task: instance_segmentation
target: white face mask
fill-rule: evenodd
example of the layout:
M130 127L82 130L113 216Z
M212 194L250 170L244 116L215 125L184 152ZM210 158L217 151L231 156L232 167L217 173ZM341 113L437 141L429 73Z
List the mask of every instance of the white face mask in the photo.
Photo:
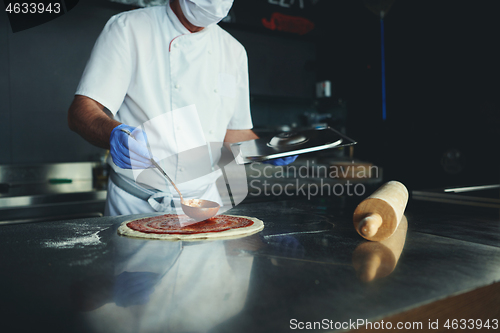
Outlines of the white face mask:
M206 27L212 24L216 24L229 14L228 13L233 3L233 0L179 0L180 6L184 15L189 22L195 26L200 27Z

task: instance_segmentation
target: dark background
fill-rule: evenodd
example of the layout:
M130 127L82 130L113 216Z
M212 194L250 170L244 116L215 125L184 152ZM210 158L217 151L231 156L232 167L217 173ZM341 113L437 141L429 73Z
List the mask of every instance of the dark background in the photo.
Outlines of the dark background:
M348 133L359 141L356 151L356 156L383 165L386 179L399 179L412 188L418 188L499 182L499 170L498 130L500 126L499 86L499 50L497 41L500 30L497 1L395 1L385 18L387 101L387 120L382 122L380 59L380 19L364 7L362 1L324 1L317 5L325 7L317 12L324 31L324 43L318 43L318 57L322 70L318 73L319 79L332 77L339 94L348 101ZM455 149L451 155L445 153Z
M499 90L498 6L496 1L395 1L385 17L387 95L387 121L382 121L380 53L380 18L365 7L363 0L304 0L305 9L298 8L298 0L289 9L271 4L266 0L235 0L232 22L220 24L236 35L248 35L242 41L251 57L261 47L269 50L268 61L279 63L279 71L272 78L276 83L286 71L295 71L304 77L296 84L330 79L333 85L333 97L327 101L314 99L314 87L309 84L298 93L293 92L293 80L282 78L283 86L266 95L261 82L270 74L250 61L250 71L253 117L257 128L299 123L303 112L335 112L341 108L346 133L359 142L355 149L354 158L375 163L384 168L384 179L399 179L411 189L458 185L499 183L499 169L498 130L500 123L498 94ZM29 30L13 33L4 12L0 14L0 143L0 164L28 164L98 160L103 151L92 146L66 128L66 113L95 40L109 17L132 7L101 0L81 0L77 6L64 16ZM314 29L304 35L266 29L261 24L261 18L269 19L274 11L294 16L300 16L314 23ZM296 50L293 61L283 60L283 45ZM273 48L260 43L258 41L277 41ZM300 63L301 56L317 58Z

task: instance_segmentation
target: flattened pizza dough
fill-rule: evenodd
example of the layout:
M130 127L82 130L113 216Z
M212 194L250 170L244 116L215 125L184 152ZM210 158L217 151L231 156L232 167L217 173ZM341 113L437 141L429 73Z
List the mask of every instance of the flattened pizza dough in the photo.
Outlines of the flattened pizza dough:
M143 218L130 221L126 221L121 224L117 231L119 235L138 238L168 240L208 240L232 238L237 238L250 235L261 231L264 227L263 221L252 217L228 215L217 215L213 219L221 219L228 218L241 223L246 226L226 229L228 230L216 231L216 226L209 232L198 232L195 230L206 221L201 222L187 226L188 231L185 233L180 233L180 228L175 228L173 221L166 225L169 221L175 218L179 226L178 219L185 219L186 221L190 218L184 215L179 216L171 214L164 215L147 218ZM128 226L131 224L136 229L140 229L144 231L135 230ZM253 222L252 223L243 221L242 219ZM185 232L184 227L181 232ZM168 231L171 227L172 232ZM158 225L163 222L162 226Z

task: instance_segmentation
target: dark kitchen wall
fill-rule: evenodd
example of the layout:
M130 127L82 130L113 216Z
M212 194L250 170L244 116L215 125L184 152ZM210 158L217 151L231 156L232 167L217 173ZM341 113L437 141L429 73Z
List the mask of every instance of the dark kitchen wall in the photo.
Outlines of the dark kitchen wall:
M89 144L67 128L67 110L70 104L94 42L110 16L129 8L124 6L101 0L81 0L78 5L65 15L42 25L20 32L12 33L5 10L0 13L0 164L21 164L82 161L96 160L103 151Z
M249 83L251 98L251 106L253 123L255 131L271 129L284 125L293 126L301 126L301 115L307 112L311 113L316 111L315 101L316 65L316 43L310 40L303 40L294 36L278 34L268 31L253 31L253 29L235 28L230 24L221 24L229 33L244 45L248 55Z
M497 41L500 28L498 17L499 2L483 0L476 1L396 2L386 20L387 41L388 109L394 114L386 126L394 137L402 138L391 145L391 154L385 153L387 160L393 162L385 168L395 177L407 177L417 187L469 185L500 183L500 152L498 148L500 124L500 82L499 49Z
M9 67L8 44L8 24L5 13L2 11L0 14L0 164L5 163L10 163L12 151L11 146L11 125L10 127L11 119L10 107L9 90Z
M387 121L382 121L380 34L380 19L365 7L366 3L387 3L391 1L361 0L352 1L341 0L337 1L320 1L317 20L325 31L325 43L318 44L319 79L332 78L340 96L348 102L347 128L350 135L358 141L355 151L355 158L374 162L383 167L385 179L398 179L413 189L435 188L446 186L498 183L500 178L499 130L500 126L500 75L498 37L500 26L498 1L395 1L385 17L385 41L387 92Z

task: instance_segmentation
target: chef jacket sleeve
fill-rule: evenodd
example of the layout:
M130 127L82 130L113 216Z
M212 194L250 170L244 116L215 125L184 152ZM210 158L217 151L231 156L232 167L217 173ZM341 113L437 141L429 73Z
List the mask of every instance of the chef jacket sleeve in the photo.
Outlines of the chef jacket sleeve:
M236 88L237 86L236 97L237 101L234 113L228 125L228 129L233 130L237 130L252 129L253 127L250 109L249 77L248 72L248 60L246 52L243 46L240 44L239 62Z
M103 105L115 115L120 107L125 97L132 75L132 66L134 54L134 49L130 44L132 39L129 33L131 29L129 22L127 22L127 16L118 14L112 17L107 23L97 40L92 51L90 58L87 64L76 92L76 95L83 95L95 100Z

